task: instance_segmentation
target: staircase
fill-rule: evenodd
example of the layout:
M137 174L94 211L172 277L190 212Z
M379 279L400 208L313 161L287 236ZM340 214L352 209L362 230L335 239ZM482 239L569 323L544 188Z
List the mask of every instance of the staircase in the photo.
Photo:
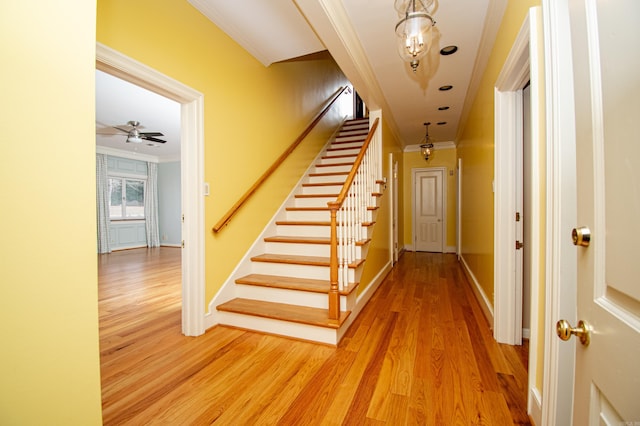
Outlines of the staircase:
M359 283L373 227L377 205L367 206L368 220L358 223L359 230L350 250L352 254L348 262L344 261L340 273L339 298L340 309L339 318L330 319L328 308L330 281L330 234L331 230L329 202L336 200L369 132L369 119L347 120L335 138L303 179L302 184L293 196L281 216L271 228L276 232L265 238L261 245L262 253L252 256L246 274L236 279L234 287L235 298L216 306L218 323L231 326L301 339L336 345L352 321L350 314L356 303L356 289ZM381 194L377 188L370 199L377 200ZM342 223L346 213L338 213L338 223ZM341 253L346 252L346 248L340 248Z

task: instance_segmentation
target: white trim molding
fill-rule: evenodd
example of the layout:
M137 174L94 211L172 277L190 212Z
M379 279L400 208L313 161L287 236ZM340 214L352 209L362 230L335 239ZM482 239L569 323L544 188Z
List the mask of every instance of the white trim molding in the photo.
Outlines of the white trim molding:
M495 169L494 224L494 307L495 311L494 336L499 343L513 344L521 344L522 306L522 280L515 277L518 271L515 246L516 228L517 194L519 190L517 177L518 171L516 158L518 150L516 145L523 142L523 122L522 89L530 77L529 44L530 29L527 15L495 85L495 156L494 165Z
M203 192L204 172L204 95L165 75L104 45L96 43L96 68L181 103L181 114L182 210L184 216L182 234L184 244L182 260L182 333L189 336L196 336L204 333L204 296L205 292L204 239L204 201Z
M463 269L467 278L471 283L471 287L478 302L489 324L492 324L494 321L494 313L493 308L489 299L484 291L481 287L477 279L469 267L465 260L463 254L459 258L460 262L462 263Z
M547 166L546 185L546 218L547 224L546 247L545 331L543 384L541 424L557 425L572 424L573 406L573 390L575 367L575 342L561 342L554 333L556 321L562 318L576 318L576 304L575 295L577 275L576 266L576 252L566 232L576 226L577 208L575 184L576 174L575 117L570 8L568 0L542 0L544 28L546 123L546 162Z

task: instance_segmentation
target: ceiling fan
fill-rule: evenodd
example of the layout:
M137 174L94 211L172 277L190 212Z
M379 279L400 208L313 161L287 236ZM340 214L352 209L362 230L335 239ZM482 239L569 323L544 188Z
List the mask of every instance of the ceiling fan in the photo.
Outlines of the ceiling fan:
M149 141L148 145L152 146L156 143L165 143L167 141L155 138L155 136L164 136L163 133L157 132L142 132L138 130L138 126L141 124L137 121L129 121L126 125L133 127L129 130L116 126L112 127L116 129L127 134L126 143L141 143L144 141Z

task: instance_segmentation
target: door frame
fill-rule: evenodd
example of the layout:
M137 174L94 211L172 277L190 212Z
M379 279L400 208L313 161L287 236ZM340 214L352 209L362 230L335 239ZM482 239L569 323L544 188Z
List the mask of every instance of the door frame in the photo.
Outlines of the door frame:
M181 177L182 215L182 333L188 336L196 336L204 333L205 284L204 277L204 154L204 95L197 91L135 60L100 43L96 43L96 68L100 70L181 103Z
M537 94L541 83L539 49L539 34L541 20L539 8L532 8L525 19L495 86L495 157L494 240L495 249L494 264L495 275L494 284L495 301L494 306L494 336L499 343L520 344L522 337L522 279L516 280L516 276L522 276L522 264L519 265L520 271L516 271L517 262L514 246L516 239L515 227L505 227L504 223L514 223L518 196L523 190L516 186L518 170L516 154L522 156L522 148L518 149L514 141L521 145L523 136L522 99L522 90L529 80L531 85L531 139L533 143L540 140L540 100ZM532 228L532 240L525 242L529 246L530 265L539 265L541 208L540 189L540 181L532 178L529 202L531 206L532 217L526 219ZM531 158L525 158L532 170L541 170L541 164L537 149L532 152ZM532 296L536 296L540 277L539 270L534 267L529 278L532 284ZM537 313L537 307L532 299L532 314ZM532 320L531 337L535 336L534 320Z
M399 260L399 242L398 219L398 162L395 158L394 153L389 153L389 165L390 177L389 181L390 193L390 208L391 212L390 233L390 262L392 267Z
M542 424L571 424L573 411L573 388L575 369L575 339L569 342L561 342L554 331L556 321L561 318L576 320L577 255L570 237L571 230L575 225L577 214L575 124L573 69L569 6L567 0L542 0L543 19L545 31L546 136L547 188L546 284L545 317L545 343L543 385Z
M416 199L415 195L416 189L416 175L421 172L440 171L442 175L442 214L443 218L442 221L442 249L441 253L445 252L447 237L447 180L446 167L427 167L423 168L412 168L412 193L411 197L412 203L411 202L412 210L412 246L414 253L416 250L416 244L415 244L417 236L416 217Z
M515 245L516 238L515 217L517 199L522 196L522 187L516 188L518 168L516 157L518 150L514 140L521 144L518 155L522 156L523 127L522 104L522 89L530 81L531 131L531 142L534 148L525 160L532 171L543 171L538 142L543 140L541 133L542 115L545 107L541 103L541 89L544 81L542 57L543 53L542 12L540 7L532 7L528 13L495 85L495 151L494 244L494 337L498 342L519 345L522 341L522 320L523 282L522 261L517 263ZM538 320L540 309L539 291L542 277L541 262L542 207L544 202L542 192L542 183L539 175L530 181L527 201L532 217L525 218L531 230L531 240L523 243L528 245L528 257L524 260L531 265L528 279L530 283L530 313L528 410L537 421L541 416L541 392L536 383L538 361L539 333ZM515 225L505 227L505 222Z

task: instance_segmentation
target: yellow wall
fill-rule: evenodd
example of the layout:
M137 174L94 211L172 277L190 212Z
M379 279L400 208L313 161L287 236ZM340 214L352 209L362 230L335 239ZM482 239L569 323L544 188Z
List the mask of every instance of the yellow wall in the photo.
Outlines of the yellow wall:
M0 128L0 179L2 189L0 269L0 425L101 425L101 406L98 334L95 187L95 103L94 99L95 49L95 2L76 0L34 3L17 0L0 1L0 54L2 61Z
M205 201L206 255L206 286L205 303L209 303L320 149L342 117L334 110L323 121L323 125L308 138L239 212L226 228L215 235L211 230L226 212L298 136L330 96L347 81L330 56L320 55L307 59L274 64L265 67L185 1L123 0L99 0L96 40L171 77L204 94L205 134L205 181L209 182L211 194ZM128 19L137 16L145 18L136 20L136 25L125 25Z
M494 272L493 268L494 256L494 197L492 184L494 177L494 91L495 83L521 27L529 8L540 4L540 0L509 0L495 43L462 135L457 145L459 158L462 158L462 202L463 210L461 220L462 256L492 304L494 297Z
M403 194L403 202L401 209L403 214L404 228L404 232L401 239L402 243L405 247L413 247L412 235L413 237L412 200L413 196L412 177L413 169L419 168L438 167L446 167L446 182L447 188L445 212L447 223L445 246L451 247L455 247L456 243L456 195L457 191L456 174L457 165L456 148L451 149L443 149L434 151L432 156L427 163L419 151L409 152L404 152L403 171L402 179L404 183ZM453 175L449 174L453 170Z

